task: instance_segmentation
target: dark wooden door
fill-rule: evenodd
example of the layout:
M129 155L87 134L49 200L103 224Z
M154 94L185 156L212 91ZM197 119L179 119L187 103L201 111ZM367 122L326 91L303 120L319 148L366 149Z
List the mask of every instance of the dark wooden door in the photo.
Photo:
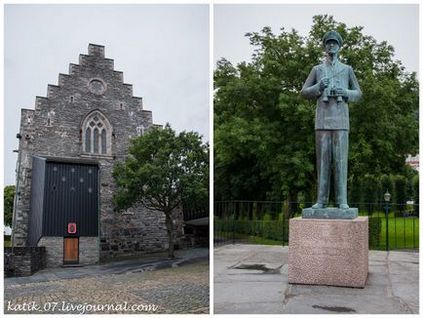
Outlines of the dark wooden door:
M75 264L79 263L79 238L70 237L66 237L65 239L64 237L64 264Z

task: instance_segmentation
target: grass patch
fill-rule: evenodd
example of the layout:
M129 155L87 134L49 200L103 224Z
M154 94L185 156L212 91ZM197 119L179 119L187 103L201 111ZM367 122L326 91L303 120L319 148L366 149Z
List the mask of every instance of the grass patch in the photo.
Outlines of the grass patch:
M413 217L388 217L388 233L389 249L419 249L419 218ZM386 220L384 216L381 220L380 249L386 249Z
M264 238L256 236L252 236L251 238L254 243L262 245L284 245L283 242L275 240L269 239Z
M215 225L215 242L223 242L240 241L244 242L267 245L288 245L287 241L288 237L287 228L283 228L283 223L276 221L231 221L228 223L220 219ZM388 238L390 250L403 249L419 249L419 218L414 216L404 217L399 217L391 212L388 216ZM378 211L369 216L370 222L380 219L380 225L376 228L376 232L372 232L372 239L370 248L376 250L386 250L386 220L385 213ZM231 231L232 228L236 229L235 233ZM376 234L376 240L373 238Z

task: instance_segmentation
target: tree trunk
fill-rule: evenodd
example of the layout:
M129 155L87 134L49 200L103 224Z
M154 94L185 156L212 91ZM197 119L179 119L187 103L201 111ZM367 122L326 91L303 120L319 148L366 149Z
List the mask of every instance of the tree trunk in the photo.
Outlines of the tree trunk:
M168 212L170 213L166 213L166 226L167 230L169 247L168 248L168 256L170 259L174 259L175 258L174 251L174 232L173 225L172 212Z

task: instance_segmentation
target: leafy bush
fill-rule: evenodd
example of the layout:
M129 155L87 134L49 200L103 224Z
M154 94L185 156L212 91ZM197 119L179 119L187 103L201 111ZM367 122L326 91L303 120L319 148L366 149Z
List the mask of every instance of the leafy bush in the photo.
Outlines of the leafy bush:
M382 218L380 217L369 217L369 246L371 249L375 249L379 247L380 245L380 239L382 224Z
M400 216L404 213L405 206L407 199L407 180L404 176L400 175L398 175L394 177L395 191L393 198L393 202L397 204L399 209L397 212Z

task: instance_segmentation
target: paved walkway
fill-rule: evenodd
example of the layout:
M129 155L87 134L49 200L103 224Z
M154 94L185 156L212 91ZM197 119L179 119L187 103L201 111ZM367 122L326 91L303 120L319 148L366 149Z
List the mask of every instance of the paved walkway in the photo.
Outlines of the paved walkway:
M238 244L222 246L214 249L214 314L240 314L244 313L257 314L348 314L417 314L419 310L419 252L397 252L369 251L369 274L365 289L303 285L292 285L287 283L288 257L288 247L255 245L243 245Z
M122 313L126 314L159 313L209 313L209 280L208 249L199 248L176 251L176 260L169 260L164 253L146 256L138 260L129 260L109 263L101 265L47 269L40 271L29 277L4 278L5 291L4 298L5 313L98 313Z

